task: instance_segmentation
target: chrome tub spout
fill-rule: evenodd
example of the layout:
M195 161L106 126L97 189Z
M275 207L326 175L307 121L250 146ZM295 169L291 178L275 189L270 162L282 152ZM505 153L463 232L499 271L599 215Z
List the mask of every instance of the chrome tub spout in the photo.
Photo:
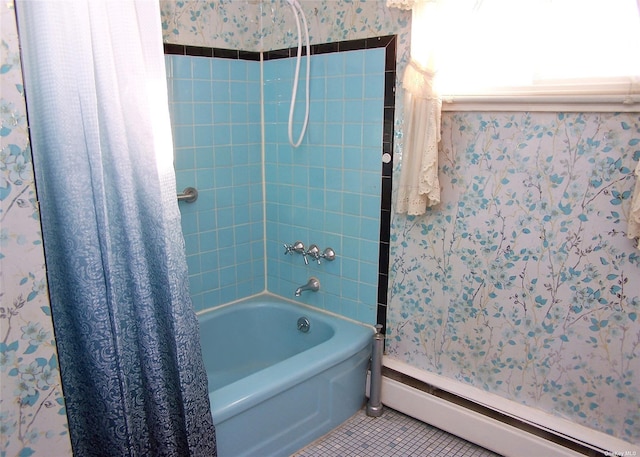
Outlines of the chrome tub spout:
M306 284L297 288L295 292L295 296L297 297L301 296L302 292L307 290L311 291L316 292L320 289L320 283L318 279L314 277L311 277Z

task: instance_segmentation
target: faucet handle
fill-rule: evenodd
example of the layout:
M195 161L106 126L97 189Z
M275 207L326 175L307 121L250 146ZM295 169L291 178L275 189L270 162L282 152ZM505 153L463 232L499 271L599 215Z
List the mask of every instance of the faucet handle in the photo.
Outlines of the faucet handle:
M306 266L307 265L308 265L307 253L305 249L304 244L300 241L296 241L293 246L293 251L294 251L302 255Z
M336 259L336 254L334 250L330 247L327 247L320 256L328 261L332 261ZM319 259L318 262L320 262Z
M318 264L321 264L321 257L320 250L317 245L313 244L312 244L307 252L307 254L316 260Z
M300 254L304 254L305 252L304 244L300 241L296 241L293 245L292 247L293 251L294 251Z
M297 241L293 244L290 244L284 243L283 247L284 245L285 250L284 254L290 254L297 253L305 255L306 254L305 250L304 245L301 241Z

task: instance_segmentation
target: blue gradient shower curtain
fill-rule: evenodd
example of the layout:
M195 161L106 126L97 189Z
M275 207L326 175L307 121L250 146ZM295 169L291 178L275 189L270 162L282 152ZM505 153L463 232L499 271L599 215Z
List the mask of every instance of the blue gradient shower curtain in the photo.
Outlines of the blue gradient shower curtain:
M215 456L215 431L209 407L206 375L202 362L196 317L189 299L184 244L177 205L158 1L72 1L66 2L20 1L16 3L25 74L25 85L55 331L74 455L83 456Z

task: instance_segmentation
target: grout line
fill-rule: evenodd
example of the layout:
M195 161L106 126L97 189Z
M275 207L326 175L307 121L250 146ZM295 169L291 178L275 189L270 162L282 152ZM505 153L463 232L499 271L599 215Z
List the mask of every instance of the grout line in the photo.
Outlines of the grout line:
M260 93L261 137L261 164L262 186L263 227L263 250L264 282L264 291L268 292L268 273L267 268L268 264L267 247L267 211L266 204L267 200L266 191L266 154L265 139L266 141L265 130L264 89L264 53L260 51Z

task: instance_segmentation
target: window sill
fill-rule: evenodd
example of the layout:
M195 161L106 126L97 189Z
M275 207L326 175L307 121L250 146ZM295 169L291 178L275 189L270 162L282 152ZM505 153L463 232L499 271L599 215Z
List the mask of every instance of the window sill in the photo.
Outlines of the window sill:
M529 112L640 112L640 96L635 94L628 96L617 96L607 95L603 96L593 95L556 95L546 96L534 95L530 96L524 95L467 96L460 96L452 97L444 96L442 102L442 111L506 111Z

